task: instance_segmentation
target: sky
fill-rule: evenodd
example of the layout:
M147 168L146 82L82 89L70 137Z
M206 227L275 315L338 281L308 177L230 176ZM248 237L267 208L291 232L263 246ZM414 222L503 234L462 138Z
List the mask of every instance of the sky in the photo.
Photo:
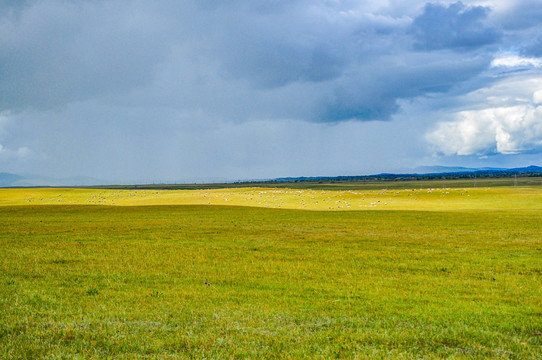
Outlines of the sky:
M158 0L0 0L0 172L56 177L88 176L115 183L198 182L262 179L289 176L333 176L401 172L421 166L514 167L542 164L542 0L439 1L395 0L362 1L336 0Z

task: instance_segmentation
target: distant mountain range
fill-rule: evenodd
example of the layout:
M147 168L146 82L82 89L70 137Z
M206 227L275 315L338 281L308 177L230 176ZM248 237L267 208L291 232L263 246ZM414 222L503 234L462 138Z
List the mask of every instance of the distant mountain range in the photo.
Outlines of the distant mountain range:
M542 176L542 167L536 166L531 166L519 168L491 168L487 167L481 168L449 167L441 166L427 166L417 168L411 172L399 174L391 173L384 173L372 175L354 176L320 177L290 177L273 179L272 181L282 182L295 181L341 181L364 180L369 180L402 179L427 179L444 177L449 178L491 177L506 177L515 175L530 176Z
M511 170L513 169L501 168L486 167L478 168L457 167L437 166L423 166L415 169L414 172L419 174L442 173L456 173L465 172L488 171L498 171Z
M269 179L263 182L287 182L310 181L345 181L364 180L409 179L454 178L489 177L508 177L516 175L527 176L542 176L542 167L536 166L532 166L517 168L476 168L456 167L434 166L427 166L417 168L411 172L402 174L384 173L372 175L355 176L315 177L289 177ZM111 184L110 182L89 177L80 177L58 178L31 176L25 176L8 173L0 173L0 187L31 187L94 186ZM239 181L233 183L244 183L252 181Z

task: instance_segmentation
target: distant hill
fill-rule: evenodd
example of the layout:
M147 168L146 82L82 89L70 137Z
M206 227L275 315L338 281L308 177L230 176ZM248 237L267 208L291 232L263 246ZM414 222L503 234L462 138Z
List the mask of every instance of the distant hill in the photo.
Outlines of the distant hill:
M476 168L456 167L438 166L422 166L414 169L414 173L420 174L455 173L469 172L484 171L499 171L508 170L505 168L492 168L490 167Z
M542 173L542 167L532 165L530 166L521 168L517 168L509 169L509 171L521 173Z
M542 176L542 167L536 166L531 166L519 168L513 168L509 169L503 168L475 168L453 167L434 166L418 168L416 172L412 173L395 174L391 173L384 173L372 175L354 176L320 177L295 177L277 178L270 181L283 182L308 181L345 181L368 180L417 179L426 179L445 178L452 179L482 177L510 177L515 175L528 176Z

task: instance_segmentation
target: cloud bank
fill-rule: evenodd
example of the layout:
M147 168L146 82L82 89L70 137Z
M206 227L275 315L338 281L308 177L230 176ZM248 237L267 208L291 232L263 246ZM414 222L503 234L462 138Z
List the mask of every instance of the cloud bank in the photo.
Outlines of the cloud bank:
M465 111L458 114L458 120L439 124L438 129L429 134L429 140L439 146L440 150L447 155L486 155L494 153L507 154L515 154L527 151L539 151L542 147L542 106L532 106L525 105L509 107L495 108L473 111Z
M74 2L53 1L28 1L17 8L9 8L1 18L2 82L0 88L0 106L3 110L48 109L95 97L129 96L138 90L167 106L229 114L240 113L244 119L286 117L301 103L306 105L291 117L312 121L326 121L387 119L398 110L397 100L442 91L481 72L492 59L481 53L437 53L430 51L463 48L479 48L498 41L498 31L483 24L489 11L486 7L468 7L460 3L445 5L426 5L421 14L391 15L385 7L349 2L306 1L277 2L263 6L234 1L225 3L163 1L160 5L134 1ZM142 100L133 95L128 105L138 104ZM254 101L259 105L252 108L245 106ZM241 95L232 99L226 93L233 93Z
M507 76L489 87L479 89L464 96L474 102L469 106L477 108L456 112L451 121L438 121L435 129L426 135L427 141L433 145L436 150L446 155L470 155L485 156L497 154L503 154L538 153L542 152L542 77L537 71L542 65L539 59L533 58L525 58L504 54L493 61L491 66L497 69L508 71L512 70L513 75Z

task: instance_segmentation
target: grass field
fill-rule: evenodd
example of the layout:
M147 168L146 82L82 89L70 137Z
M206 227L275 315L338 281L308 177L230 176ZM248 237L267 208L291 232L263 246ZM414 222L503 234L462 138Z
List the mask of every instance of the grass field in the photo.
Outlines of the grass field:
M542 351L542 187L458 188L345 191L249 188L181 191L78 189L0 189L0 359L64 358L159 359L190 358L396 358L539 359Z
M420 210L439 211L462 210L506 210L523 209L542 210L542 187L486 187L484 188L432 188L365 190L322 190L300 189L252 188L208 189L196 190L122 190L100 189L61 189L57 188L39 189L0 189L0 206L13 205L105 205L128 206L155 205L222 205L312 210Z

